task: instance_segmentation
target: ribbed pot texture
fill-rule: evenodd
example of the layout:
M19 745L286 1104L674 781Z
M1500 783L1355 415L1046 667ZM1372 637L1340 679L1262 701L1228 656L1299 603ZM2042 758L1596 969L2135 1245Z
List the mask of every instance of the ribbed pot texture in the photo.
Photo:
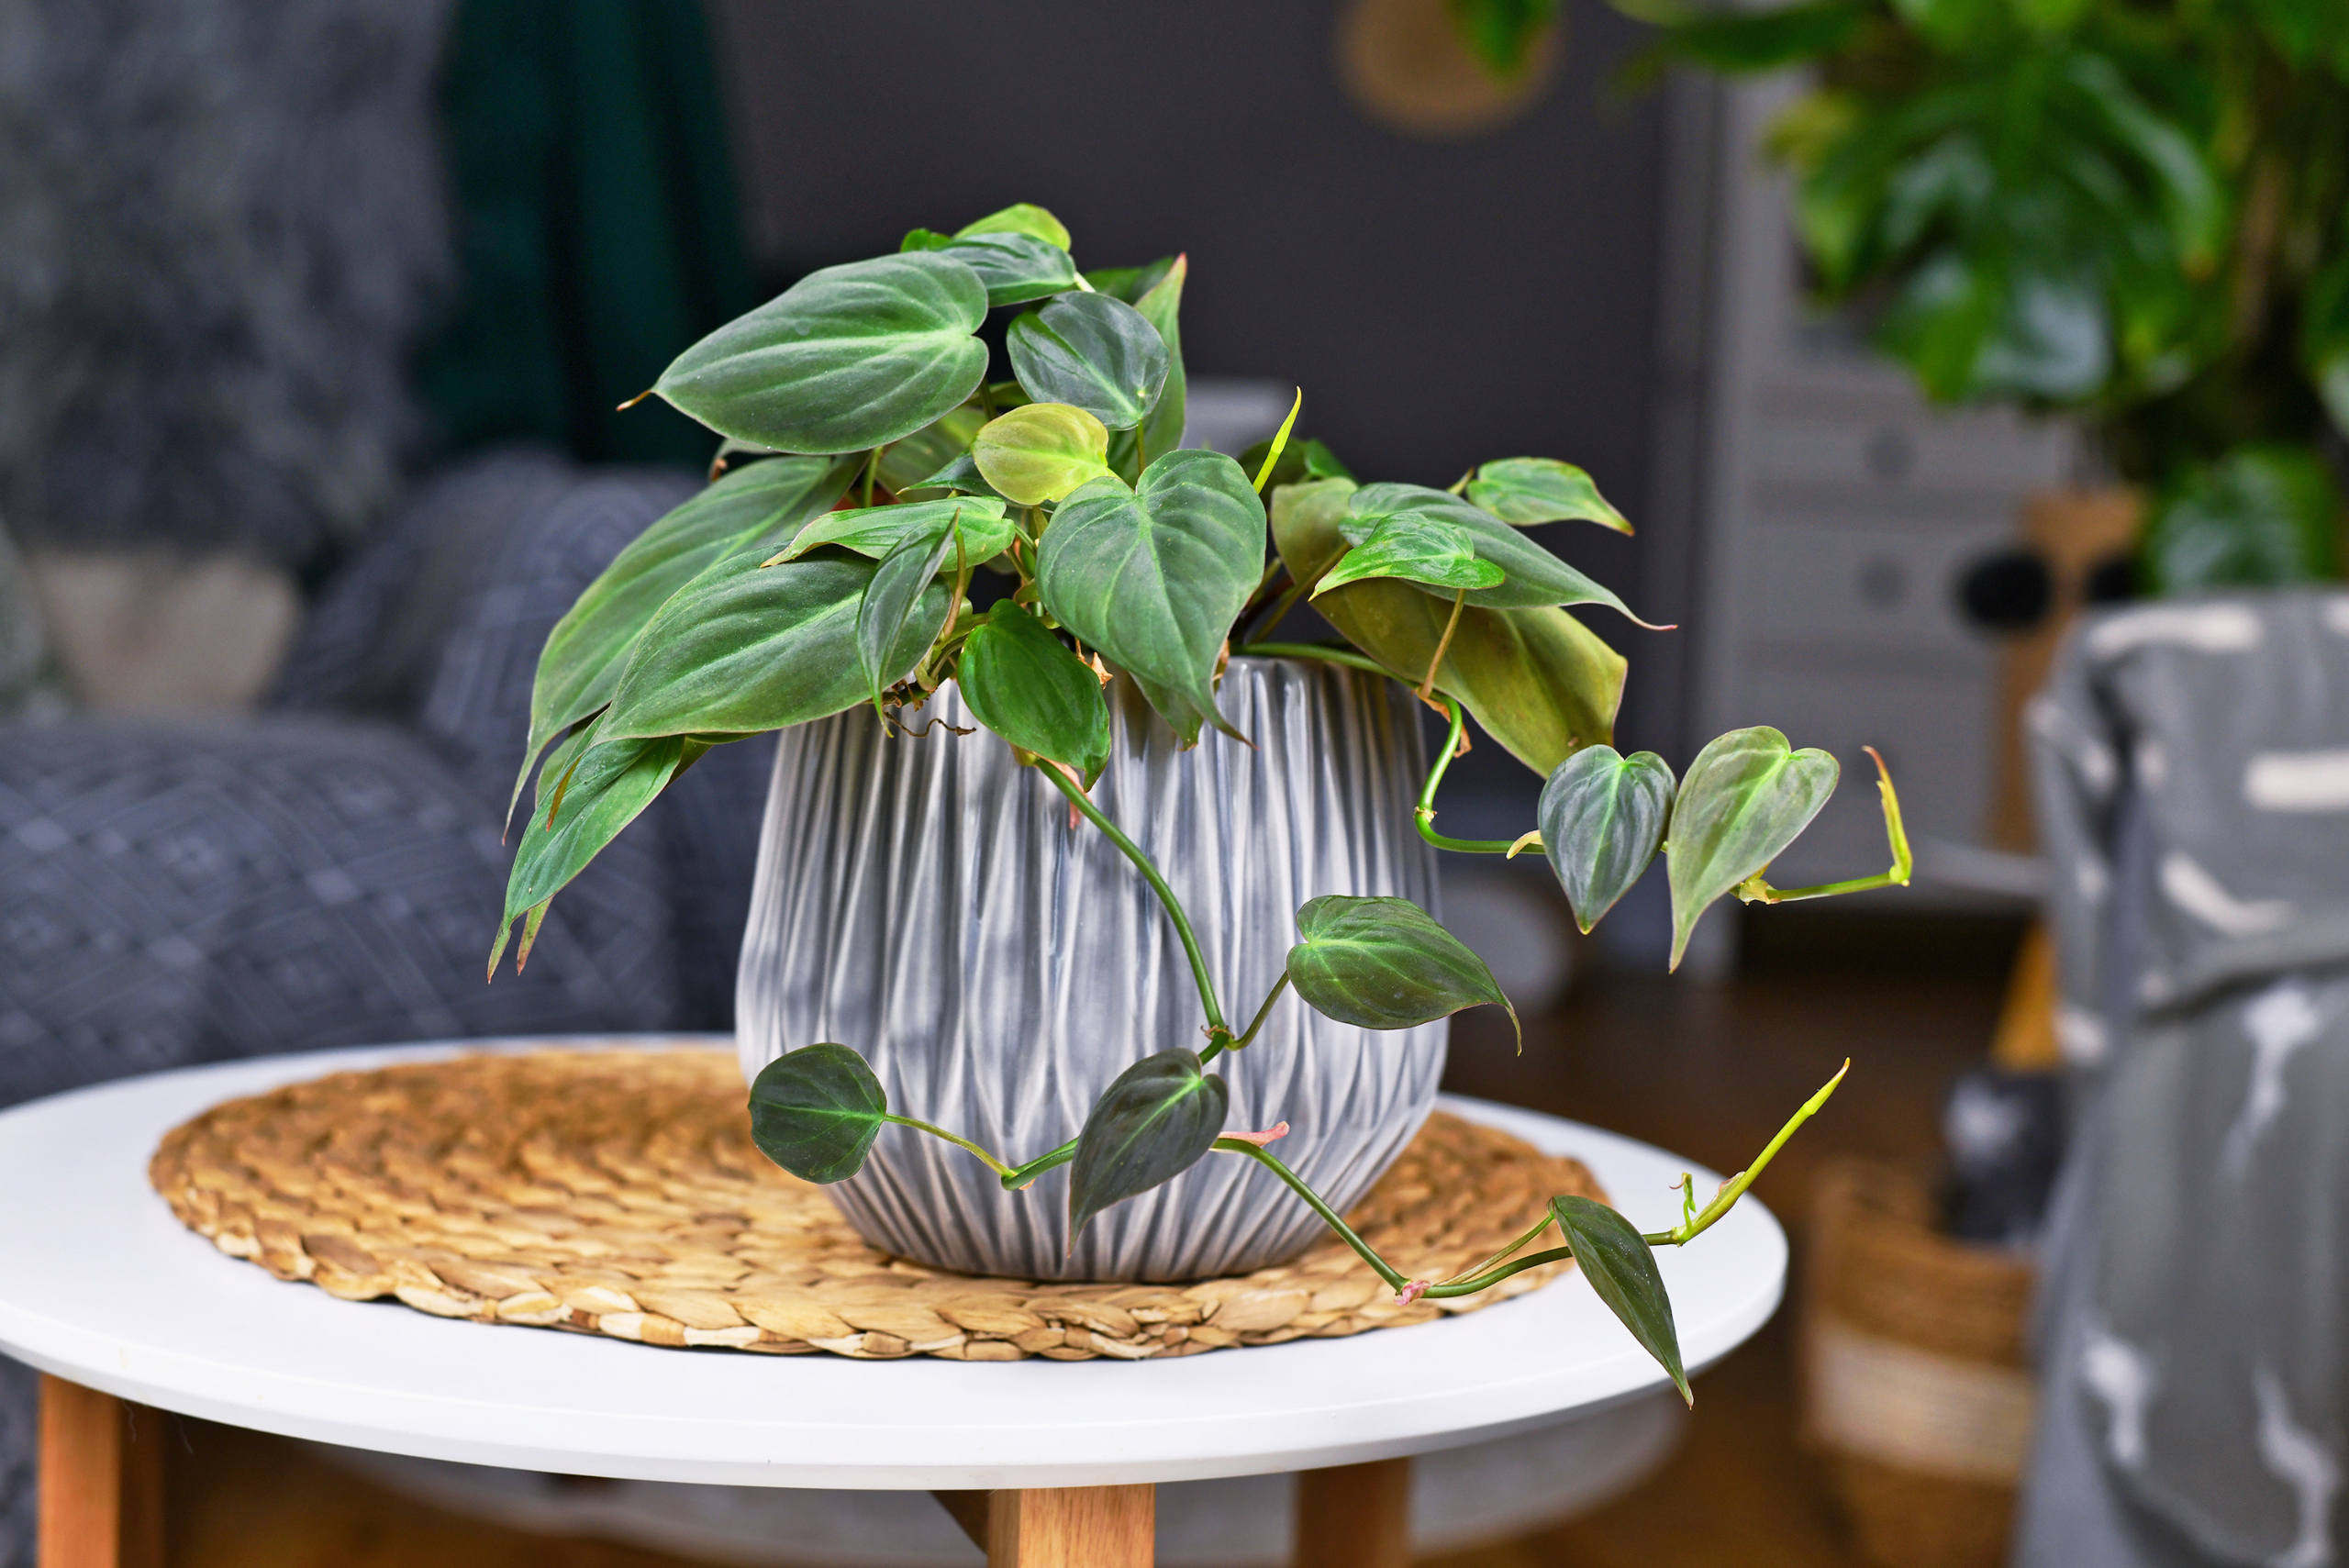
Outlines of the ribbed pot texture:
M738 1029L746 1076L787 1050L834 1040L863 1053L885 1085L890 1109L962 1133L1016 1164L1075 1137L1097 1095L1136 1060L1174 1046L1200 1047L1204 1015L1177 934L1136 867L1033 769L1018 766L1007 743L974 724L951 684L915 717L927 734L889 738L863 708L785 731L778 748L739 981ZM1435 911L1435 857L1410 825L1424 750L1409 697L1389 683L1332 664L1234 659L1219 687L1220 708L1255 750L1208 731L1188 752L1124 678L1109 686L1115 751L1091 797L1160 867L1187 911L1231 1027L1242 1029L1283 970L1299 906L1322 894L1402 895ZM938 1267L1025 1279L1184 1280L1252 1270L1288 1259L1322 1233L1320 1222L1267 1171L1242 1157L1211 1153L1174 1181L1097 1216L1071 1249L1064 1167L1012 1194L967 1153L910 1129L884 1128L862 1173L830 1190L852 1224L876 1247ZM1276 1151L1341 1209L1361 1195L1407 1144L1431 1109L1445 1058L1442 1023L1394 1032L1360 1029L1318 1015L1286 994L1253 1044L1212 1064L1230 1084L1230 1128L1291 1127Z

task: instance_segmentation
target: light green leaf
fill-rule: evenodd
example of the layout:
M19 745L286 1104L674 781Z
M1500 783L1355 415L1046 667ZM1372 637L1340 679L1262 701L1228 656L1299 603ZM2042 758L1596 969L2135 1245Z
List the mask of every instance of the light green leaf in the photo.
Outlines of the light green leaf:
M1000 498L968 496L821 513L798 530L786 550L774 559L778 562L796 560L820 545L838 545L873 560L885 558L909 536L935 537L951 526L961 532L963 558L974 566L1000 553L1016 536ZM951 540L944 549L948 560L954 554Z
M975 220L956 231L952 239L960 239L981 234L1013 233L1029 235L1047 242L1065 251L1071 249L1069 230L1046 208L1020 202Z
M1633 531L1629 520L1601 496L1590 476L1581 468L1551 459L1516 458L1484 463L1465 491L1469 502L1510 524L1524 526L1561 520L1587 520L1629 535Z
M990 307L1028 302L1073 288L1077 281L1076 268L1065 249L1025 233L989 232L954 239L936 252L968 264L985 284Z
M631 645L662 603L707 568L725 558L784 537L835 503L856 471L854 462L796 457L763 460L726 475L652 524L619 553L553 628L540 656L533 689L527 753L514 787L517 798L540 751L555 737L608 703Z
M1650 625L1632 614L1617 595L1563 562L1515 528L1449 493L1412 484L1375 484L1353 490L1338 527L1347 539L1359 542L1385 519L1396 517L1431 517L1456 526L1469 536L1476 557L1502 568L1506 579L1497 585L1469 590L1467 604L1486 608L1524 608L1586 604L1605 605L1642 626ZM1448 599L1452 590L1428 589Z
M1698 753L1681 783L1671 816L1666 852L1675 931L1671 964L1675 970L1698 920L1712 903L1763 870L1801 833L1833 793L1840 768L1831 754L1814 749L1793 751L1783 733L1767 726L1733 730L1713 740Z
M678 734L752 734L841 712L867 696L856 650L855 630L859 606L878 568L872 562L822 555L763 568L762 552L724 562L669 601L640 637L602 723L607 739ZM932 584L883 669L888 684L902 678L924 654L948 614L949 585Z
M857 1173L887 1116L885 1091L863 1058L844 1045L826 1042L783 1053L766 1065L753 1080L748 1099L752 1141L770 1161L803 1180L821 1184L835 1184Z
M1687 1403L1693 1405L1693 1394L1686 1378L1672 1307L1651 1249L1630 1221L1610 1207L1577 1195L1553 1198L1550 1209L1578 1266L1594 1291L1669 1375Z
M1000 416L981 429L971 452L979 473L996 492L1016 504L1029 506L1059 501L1087 482L1107 474L1108 432L1097 418L1084 409L1055 403L1030 403Z
M988 308L985 289L971 268L941 254L911 252L823 269L804 278L782 295L701 339L664 370L654 390L680 410L722 434L793 452L840 453L883 445L925 428L969 398L985 373L988 350L974 336Z
M1313 589L1314 596L1358 580L1397 579L1453 590L1486 588L1498 584L1506 575L1500 567L1475 556L1472 537L1456 524L1431 515L1403 514L1383 519L1326 574Z
M1625 676L1626 662L1572 616L1556 608L1496 611L1472 607L1464 611L1437 676L1437 689L1461 700L1486 732L1545 778L1567 755L1586 745L1609 741ZM1349 640L1408 684L1418 685L1439 645L1452 606L1400 583L1367 582L1347 585L1320 597L1315 606ZM1352 481L1332 479L1286 486L1275 491L1271 518L1275 536L1292 577L1310 583L1347 547L1337 523L1345 517Z
M1186 745L1195 742L1202 720L1233 734L1214 706L1213 676L1230 629L1263 574L1264 513L1247 478L1229 456L1190 448L1154 460L1132 491L1112 475L1094 480L1063 499L1041 541L1038 584L1043 602L1054 618L1130 673Z
M1076 769L1088 789L1109 760L1111 742L1108 710L1097 674L1037 618L1008 601L1000 601L962 644L956 678L966 705L982 724L1017 748Z
M898 658L911 626L922 619L924 595L938 576L941 563L952 557L956 534L947 518L941 517L925 530L907 530L881 562L859 602L855 628L858 668L865 683L867 697L880 713L885 690L907 673L910 665ZM943 623L934 617L927 621L933 639Z
M1097 1212L1181 1174L1207 1152L1221 1131L1228 1110L1228 1088L1221 1075L1205 1073L1198 1053L1178 1046L1148 1057L1123 1072L1097 1101L1080 1134L1072 1164L1069 1204L1073 1237Z
M1655 752L1640 751L1627 758L1603 744L1575 752L1553 772L1541 795L1537 816L1545 852L1565 892L1581 930L1586 933L1645 871L1656 852L1667 825L1675 785L1671 769Z
M1061 295L1037 311L1024 313L1013 321L1007 336L1007 350L1020 385L1041 404L1064 404L1085 409L1109 429L1127 429L1141 424L1157 402L1169 374L1172 359L1156 328L1135 307L1108 295L1095 293Z
M1397 1029L1431 1022L1468 1006L1494 1004L1505 1007L1516 1028L1517 1016L1483 960L1412 902L1397 897L1353 897L1331 895L1310 899L1297 914L1300 941L1288 951L1286 969L1299 996L1319 1011L1343 1023L1376 1029Z

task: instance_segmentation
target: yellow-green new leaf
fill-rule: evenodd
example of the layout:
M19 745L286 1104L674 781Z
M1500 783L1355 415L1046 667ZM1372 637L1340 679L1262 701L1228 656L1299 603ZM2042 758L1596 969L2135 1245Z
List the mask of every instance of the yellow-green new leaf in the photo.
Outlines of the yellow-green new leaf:
M1485 463L1466 488L1468 501L1508 523L1522 526L1564 520L1587 520L1628 535L1633 531L1630 521L1600 495L1589 474L1579 467L1552 459L1515 458Z
M997 493L1019 506L1058 502L1091 480L1108 473L1107 428L1086 410L1062 404L1030 403L1002 415L981 428L971 452L980 476Z
M1319 580L1313 590L1314 597L1354 581L1395 579L1452 590L1489 588L1502 583L1506 574L1500 567L1477 557L1469 533L1455 524L1430 515L1404 515L1385 518Z
M1793 750L1783 733L1767 726L1726 732L1707 745L1691 764L1680 784L1671 817L1666 854L1674 924L1671 964L1675 970L1698 920L1710 905L1766 866L1804 830L1832 795L1840 769L1834 757L1820 749Z
M794 536L789 546L773 560L778 562L797 559L820 545L837 545L875 561L885 558L909 536L931 537L952 525L961 534L963 559L974 567L1001 552L1017 536L1000 498L969 496L881 506L829 511L814 517ZM949 543L946 559L952 560L954 548Z

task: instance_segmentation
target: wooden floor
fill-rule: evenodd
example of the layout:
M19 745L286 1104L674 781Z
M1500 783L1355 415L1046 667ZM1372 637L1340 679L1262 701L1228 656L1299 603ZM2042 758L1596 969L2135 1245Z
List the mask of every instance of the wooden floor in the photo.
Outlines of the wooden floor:
M1898 1157L1930 1153L1950 1074L1984 1056L2019 929L2004 923L1787 908L1747 912L1747 961L1737 979L1713 987L1658 977L1586 976L1553 1014L1527 1019L1525 1052L1516 1056L1505 1021L1469 1014L1455 1026L1448 1087L1591 1121L1673 1147L1723 1171L1740 1168L1798 1103L1851 1056L1854 1074L1825 1113L1791 1145L1756 1188L1800 1241L1809 1182L1822 1155L1854 1152ZM1658 1476L1607 1507L1564 1526L1498 1547L1429 1560L1429 1568L1865 1568L1846 1545L1817 1476L1793 1440L1792 1303L1757 1339L1696 1382L1698 1403L1687 1444ZM177 1435L171 1563L183 1568L691 1568L684 1559L607 1543L527 1536L470 1522L378 1489L276 1440L186 1421Z

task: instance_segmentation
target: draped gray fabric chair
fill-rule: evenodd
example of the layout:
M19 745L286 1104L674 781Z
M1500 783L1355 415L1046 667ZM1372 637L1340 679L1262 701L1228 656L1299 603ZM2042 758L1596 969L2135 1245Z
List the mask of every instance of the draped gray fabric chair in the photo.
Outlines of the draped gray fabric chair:
M2247 594L2135 606L2087 617L2068 640L2049 689L2031 711L2042 837L2050 860L2061 979L2058 1029L2078 1089L2075 1135L2057 1197L2040 1314L2040 1419L2014 1557L2018 1568L2188 1568L2207 1563L2328 1568L2343 1552L2342 1485L2349 1445L2349 592Z

